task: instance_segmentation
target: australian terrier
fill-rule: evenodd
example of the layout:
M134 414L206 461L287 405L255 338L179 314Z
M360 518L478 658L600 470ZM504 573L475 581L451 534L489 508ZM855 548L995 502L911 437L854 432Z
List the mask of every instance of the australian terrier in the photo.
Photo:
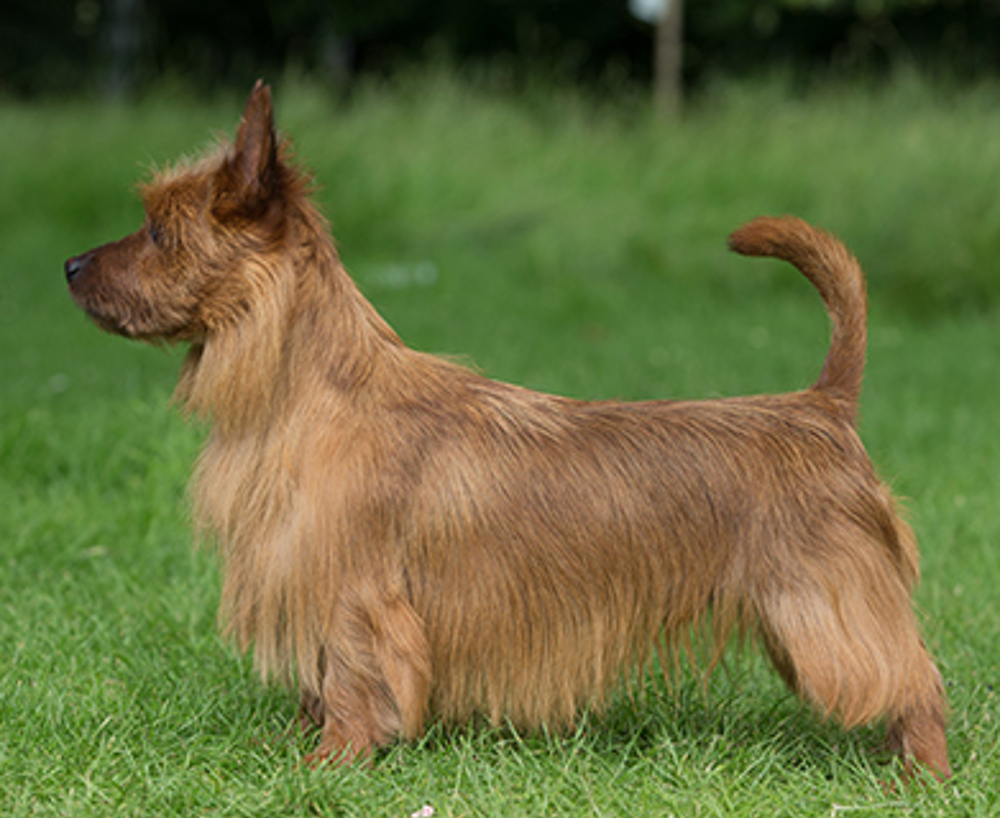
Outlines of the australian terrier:
M797 267L819 291L833 324L830 348L816 384L801 392L704 401L586 402L551 396L488 379L457 364L407 348L362 295L343 268L326 224L309 198L310 183L275 132L269 88L256 84L232 144L158 174L142 190L147 219L139 231L65 262L71 296L102 328L132 338L190 344L175 396L180 406L211 424L191 488L196 526L216 543L225 569L221 617L242 649L252 649L261 672L298 687L305 716L322 726L313 760L350 760L398 737L416 738L430 718L453 724L477 715L523 728L568 725L583 706L599 706L613 688L660 657L665 666L696 625L706 623L715 662L733 633L756 637L788 686L824 717L836 717L848 728L883 719L908 777L919 767L949 777L942 680L922 641L910 599L919 574L916 542L858 439L855 419L865 359L867 303L864 276L855 258L835 238L794 218L759 218L732 234L729 246L739 254L782 258Z

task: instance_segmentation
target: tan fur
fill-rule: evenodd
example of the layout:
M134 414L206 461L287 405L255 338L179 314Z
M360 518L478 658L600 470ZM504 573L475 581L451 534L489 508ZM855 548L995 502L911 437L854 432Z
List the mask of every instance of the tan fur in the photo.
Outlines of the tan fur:
M408 349L363 298L341 265L325 224L307 197L308 184L274 134L269 90L258 84L250 98L234 145L158 177L143 189L148 223L133 235L66 262L72 296L102 327L128 336L190 343L175 399L212 426L191 490L199 528L217 541L224 565L223 618L241 648L252 649L262 673L299 686L305 711L323 726L315 758L351 759L399 736L418 737L429 718L458 723L477 714L525 727L568 725L583 705L600 705L611 689L645 665L654 649L676 649L694 624L710 620L717 659L734 628L758 634L784 681L819 712L853 726L884 718L911 774L915 762L948 777L941 680L920 638L910 599L918 575L916 542L870 463L853 426L865 356L866 306L863 273L843 244L794 218L759 218L731 236L731 247L743 254L777 256L794 264L816 285L833 319L830 351L815 387L797 393L706 401L580 402L494 382L452 363Z

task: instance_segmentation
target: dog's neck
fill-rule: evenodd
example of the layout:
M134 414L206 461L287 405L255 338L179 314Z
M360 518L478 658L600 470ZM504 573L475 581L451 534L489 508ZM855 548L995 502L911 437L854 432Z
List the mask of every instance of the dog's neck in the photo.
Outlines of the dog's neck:
M186 358L174 398L185 411L209 420L217 434L241 436L277 424L292 406L301 409L303 396L321 394L324 399L342 403L359 401L379 364L407 352L398 336L363 296L342 265L324 219L305 198L289 213L285 247L272 256L274 266L269 272L276 282L271 299L258 303L239 320L193 344Z

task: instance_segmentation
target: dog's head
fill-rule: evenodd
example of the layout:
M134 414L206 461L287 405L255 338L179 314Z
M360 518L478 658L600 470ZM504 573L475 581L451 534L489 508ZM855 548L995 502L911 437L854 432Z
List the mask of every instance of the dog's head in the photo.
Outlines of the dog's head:
M268 255L280 248L284 240L289 200L303 187L303 179L282 159L282 149L274 129L270 89L258 82L250 95L234 143L194 163L183 163L157 175L141 188L146 214L145 222L137 232L65 261L65 275L73 298L102 328L128 337L149 340L198 341L220 327L233 322L255 301L255 291L266 285Z

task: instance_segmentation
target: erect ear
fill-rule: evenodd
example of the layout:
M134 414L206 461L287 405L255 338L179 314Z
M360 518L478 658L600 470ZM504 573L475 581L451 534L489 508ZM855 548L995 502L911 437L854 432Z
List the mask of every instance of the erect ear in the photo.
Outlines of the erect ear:
M258 218L264 215L281 195L278 141L274 128L272 101L269 87L258 80L249 97L237 132L232 154L219 169L215 181L215 194L212 211L221 221L230 218Z

